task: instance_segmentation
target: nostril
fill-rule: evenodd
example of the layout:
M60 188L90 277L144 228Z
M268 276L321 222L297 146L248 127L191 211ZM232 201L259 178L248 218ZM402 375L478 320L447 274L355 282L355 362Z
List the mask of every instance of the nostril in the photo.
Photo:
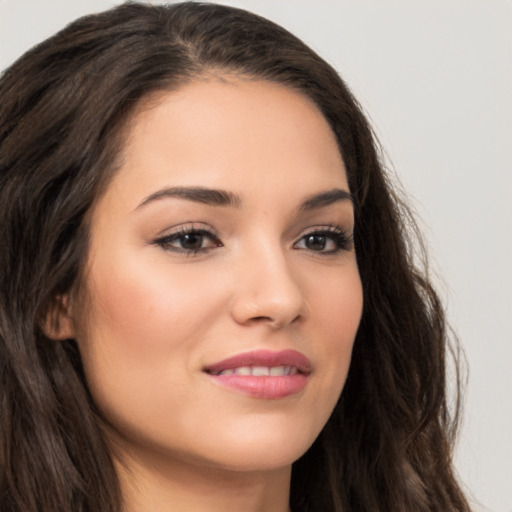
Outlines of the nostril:
M284 326L284 325L288 325L297 322L301 315L299 314L290 320L289 317L278 318L280 317L276 316L275 318L270 316L255 316L249 319L247 323L250 324L267 324L274 329L278 329Z
M272 275L268 274L266 279L259 279L255 281L251 279L240 281L240 285L236 288L230 305L230 313L236 322L243 325L266 326L276 329L296 322L305 314L306 300L297 282L291 278L285 280L281 279L284 271L278 275Z

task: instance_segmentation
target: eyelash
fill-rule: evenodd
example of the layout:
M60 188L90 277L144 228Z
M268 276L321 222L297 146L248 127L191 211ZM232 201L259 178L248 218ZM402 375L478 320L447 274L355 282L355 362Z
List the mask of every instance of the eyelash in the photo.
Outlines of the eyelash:
M223 246L219 239L212 231L203 228L183 227L172 233L155 240L154 244L161 247L165 250L184 254L188 256L193 256L199 253L203 253L213 248ZM210 239L215 244L211 247L200 247L196 249L189 249L172 246L172 243L181 239L182 243L185 237L192 235Z
M183 227L173 233L154 240L153 244L159 246L165 250L184 254L188 256L194 256L200 253L204 253L217 247L224 246L215 233L207 229L190 227ZM301 248L296 247L299 243L305 241L310 237L322 237L327 240L326 244L331 240L336 246L330 250L314 250L304 247L304 250L310 250L312 253L324 255L333 255L343 251L350 251L353 247L353 236L338 226L328 226L326 227L313 229L301 236L299 240L293 244L295 249L300 250ZM172 246L172 243L181 240L182 244L185 236L190 236L203 237L199 240L202 242L206 237L213 245L209 247L187 248Z
M315 228L304 234L298 241L294 243L294 246L312 236L327 238L334 242L335 248L327 251L320 251L310 250L315 253L326 255L333 255L343 251L350 251L353 247L353 236L338 226L331 226L333 225L322 228Z

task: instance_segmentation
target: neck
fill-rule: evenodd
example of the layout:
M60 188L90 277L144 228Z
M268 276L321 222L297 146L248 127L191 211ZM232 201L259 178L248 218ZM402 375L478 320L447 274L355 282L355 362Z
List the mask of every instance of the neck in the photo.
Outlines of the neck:
M231 471L187 461L142 460L132 456L123 458L123 462L116 461L124 503L123 512L223 512L227 510L235 512L289 512L289 498L291 471L291 466L265 471Z

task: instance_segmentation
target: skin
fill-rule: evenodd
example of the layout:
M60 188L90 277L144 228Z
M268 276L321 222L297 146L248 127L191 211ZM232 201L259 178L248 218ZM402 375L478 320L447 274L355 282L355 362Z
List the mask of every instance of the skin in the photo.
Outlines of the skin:
M362 309L362 288L350 236L354 228L352 201L343 199L301 212L300 207L310 196L335 189L349 191L343 162L331 129L317 108L305 97L278 84L232 78L198 81L173 92L163 93L144 105L132 120L119 171L92 211L89 255L85 274L86 304L71 303L61 323L60 337L74 336L78 343L91 393L105 419L108 438L118 467L127 511L287 511L291 464L305 452L323 428L343 388ZM274 400L256 398L219 385L203 371L205 366L234 355L258 349L300 351L310 359L313 368L305 388L292 396ZM221 189L237 196L239 205L217 206L177 197L148 198L166 188L179 186ZM162 246L156 240L190 227L214 232L215 236L202 238L199 252L185 251L183 236ZM305 235L335 226L348 238L340 249L330 233L322 239L326 247L308 244Z

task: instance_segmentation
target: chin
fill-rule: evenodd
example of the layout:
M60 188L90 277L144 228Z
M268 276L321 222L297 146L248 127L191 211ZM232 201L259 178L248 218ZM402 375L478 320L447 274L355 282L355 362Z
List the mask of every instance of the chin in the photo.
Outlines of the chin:
M210 452L210 461L216 465L230 471L270 471L289 467L307 451L317 437L317 433L311 434L301 429L301 431L282 433L270 432L266 435L262 432L252 433L227 439L222 442L218 439L214 447L205 448L204 453Z

